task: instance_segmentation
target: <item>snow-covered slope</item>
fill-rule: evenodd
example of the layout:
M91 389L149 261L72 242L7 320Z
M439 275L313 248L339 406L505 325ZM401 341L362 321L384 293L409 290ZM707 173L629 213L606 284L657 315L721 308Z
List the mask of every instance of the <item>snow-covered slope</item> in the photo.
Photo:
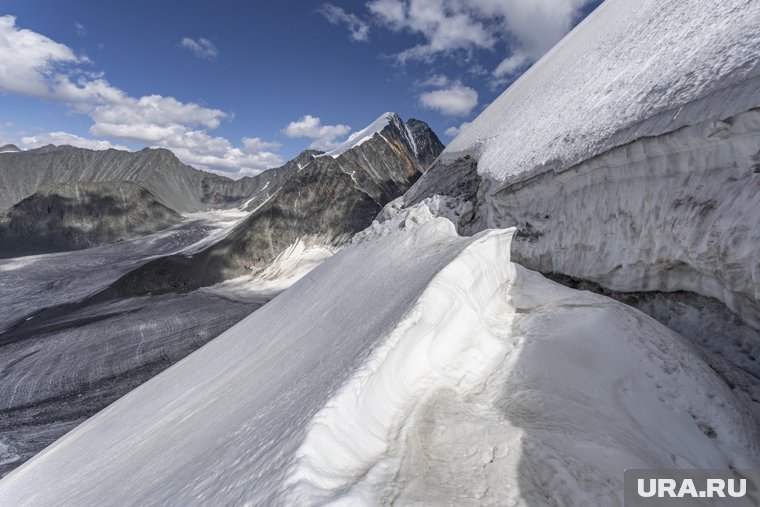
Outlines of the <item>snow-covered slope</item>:
M346 505L409 503L503 504L511 499L528 506L547 496L564 505L605 505L619 502L622 472L625 467L747 467L759 465L758 430L752 418L702 358L678 336L636 310L600 296L564 288L509 262L510 230L486 232L472 238L458 237L448 219L407 222L408 229L358 243L338 253L274 300L206 346L104 410L0 482L0 503L12 505L319 504L334 500Z
M408 205L436 193L464 196L475 204L474 218L463 227L473 232L486 227L519 227L513 253L516 261L545 273L559 273L589 280L618 291L688 291L718 299L752 325L760 329L760 258L756 254L760 233L760 61L760 2L743 0L626 1L608 0L504 93L446 148L437 162L405 197Z
M644 0L633 2L626 0L607 0L485 110L445 150L444 157L450 159L466 152L479 159L479 171L499 181L514 182L548 170L560 171L608 150L645 136L654 136L706 120L725 118L760 105L760 3L752 0Z

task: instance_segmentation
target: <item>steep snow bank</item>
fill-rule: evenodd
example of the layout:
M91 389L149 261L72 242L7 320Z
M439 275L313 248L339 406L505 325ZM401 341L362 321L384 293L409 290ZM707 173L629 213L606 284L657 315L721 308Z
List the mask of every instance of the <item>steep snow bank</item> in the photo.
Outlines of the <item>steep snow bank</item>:
M645 136L653 136L707 120L725 118L760 105L760 39L757 28L760 23L760 3L750 0L692 0L672 1L650 0L607 0L592 14L498 98L447 147L441 158L450 160L468 152L479 160L479 171L498 181L514 182L544 171L560 171L608 150Z
M487 225L517 225L521 230L514 249L514 260L538 271L560 273L594 281L615 291L688 291L718 299L755 327L760 327L760 215L760 110L754 110L723 121L708 121L661 136L644 138L596 157L559 174L549 173L501 189L493 194L483 211Z
M367 239L336 254L270 303L192 355L110 406L0 482L0 504L18 505L103 504L321 504L330 500L352 505L398 502L504 504L511 500L532 506L548 497L563 505L613 504L619 500L623 468L633 466L757 467L758 431L754 421L724 383L682 339L640 312L601 296L564 288L509 262L509 231L486 232L473 239L457 237L448 219L404 220L402 231ZM387 221L395 229L402 222Z

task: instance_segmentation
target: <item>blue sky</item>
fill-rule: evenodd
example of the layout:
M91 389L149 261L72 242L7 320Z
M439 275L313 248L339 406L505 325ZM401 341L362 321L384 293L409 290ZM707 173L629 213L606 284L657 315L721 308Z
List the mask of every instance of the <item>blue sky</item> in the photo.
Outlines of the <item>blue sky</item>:
M236 177L280 164L307 147L327 149L388 110L427 121L446 143L462 123L471 120L526 69L600 2L596 0L414 0L233 2L220 0L166 1L3 0L0 13L0 142L13 142L27 148L52 142L96 148L162 146L172 149L186 163Z

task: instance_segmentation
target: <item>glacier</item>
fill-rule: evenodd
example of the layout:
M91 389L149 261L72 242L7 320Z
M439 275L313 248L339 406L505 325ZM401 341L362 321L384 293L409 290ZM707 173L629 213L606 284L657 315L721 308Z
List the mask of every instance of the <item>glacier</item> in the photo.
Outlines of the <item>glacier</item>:
M637 310L600 295L564 287L509 261L512 229L487 231L472 237L458 236L451 221L431 214L427 219L413 220L387 234L368 237L329 258L285 292L205 346L108 407L0 481L0 503L13 505L108 504L323 504L434 503L456 499L463 504L497 505L509 500L528 506L549 494L566 505L613 505L620 500L622 473L626 467L749 467L758 464L760 436L756 420L694 348L678 335Z

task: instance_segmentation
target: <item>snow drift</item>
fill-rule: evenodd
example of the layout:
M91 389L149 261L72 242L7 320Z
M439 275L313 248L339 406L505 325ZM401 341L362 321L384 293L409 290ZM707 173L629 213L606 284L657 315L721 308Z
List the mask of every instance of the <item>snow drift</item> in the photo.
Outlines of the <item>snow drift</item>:
M400 231L364 241L336 254L267 305L201 349L96 415L0 482L0 503L16 505L98 504L322 504L433 503L454 499L462 503L501 504L510 499L530 505L549 494L565 505L613 504L619 500L624 467L745 467L757 465L759 435L751 415L697 353L678 336L638 311L604 297L562 287L508 261L512 231L488 231L473 238L457 237L452 223L442 217L408 222Z

